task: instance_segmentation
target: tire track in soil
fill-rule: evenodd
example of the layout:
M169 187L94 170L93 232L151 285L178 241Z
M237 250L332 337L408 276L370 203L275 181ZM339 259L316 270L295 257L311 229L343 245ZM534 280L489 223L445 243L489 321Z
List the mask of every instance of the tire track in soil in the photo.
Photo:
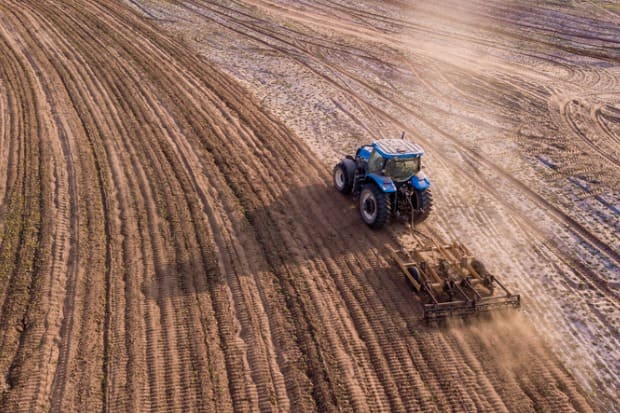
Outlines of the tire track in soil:
M54 113L55 109L51 109L50 114L56 127L62 156L66 161L65 169L67 182L62 190L66 190L66 203L59 208L65 209L65 217L67 225L60 227L60 242L64 244L63 239L69 236L71 246L66 259L66 264L60 270L59 274L66 273L66 283L63 310L64 318L57 335L63 337L63 341L60 346L59 364L66 364L71 348L71 340L73 333L73 311L77 293L75 284L78 284L76 258L79 254L79 213L77 203L77 193L76 172L66 129L59 117ZM47 80L43 76L45 63L40 63L40 57L35 55L30 49L26 53L25 46L21 44L22 52L27 58L30 65L37 74L44 100L48 101L50 108L55 106L50 87ZM60 378L62 382L69 380L65 370L61 370ZM39 394L38 386L31 389L32 394ZM24 23L17 18L16 25L27 27ZM24 43L32 42L32 38L24 38ZM59 192L56 197L60 198L64 196L63 192ZM52 384L52 392L54 392L56 380Z
M199 1L206 9L227 18L235 24L251 31L247 32L234 28L231 24L216 20L190 6L183 5L189 10L229 30L252 39L284 54L288 54L292 59L335 87L354 101L367 108L377 116L381 116L392 124L398 125L401 130L406 130L418 137L425 145L433 150L437 149L436 145L420 137L422 135L414 131L386 110L365 99L363 94L352 89L339 75L354 83L378 98L387 107L393 106L420 120L427 126L449 140L474 160L487 166L502 177L506 179L521 192L526 194L535 202L547 210L553 218L572 227L577 235L582 237L603 253L616 262L620 262L620 255L565 212L548 202L538 193L525 185L511 174L467 145L460 139L435 125L427 116L422 115L422 108L418 105L409 102L403 103L393 99L382 91L350 72L317 58L314 52L303 46L300 40L287 39L284 35L265 28L254 26L252 22L242 21L217 10ZM289 46L311 60L313 64L306 62L303 58L289 52ZM327 67L333 75L338 74L331 78L312 64ZM272 45L251 32L256 33L274 41ZM462 165L455 165L456 170L461 170ZM606 288L605 283L600 283L601 288ZM284 47L275 45L284 43ZM475 179L482 179L478 175ZM235 10L224 8L233 12Z
M246 26L249 28L252 28L252 26L250 25ZM606 285L604 284L600 284L604 287ZM243 34L241 31L240 34ZM248 21L244 22L247 23L247 22ZM587 271L586 274L588 273ZM613 250L612 251L613 253Z
M610 104L603 105L599 105L591 107L590 116L591 118L595 119L598 126L605 134L612 145L614 150L617 151L620 146L620 134L615 133L612 129L611 125L618 125L620 122L620 113L614 106Z
M160 246L158 246L156 245L154 249L156 251L161 251L164 249ZM144 105L144 103L142 102L135 102L137 103L136 107L140 107ZM144 179L141 185L141 186L145 186L146 182L146 179ZM156 261L160 260L156 255L155 259ZM164 378L164 380L167 380L171 377L166 377L168 378ZM140 122L144 122L144 120L140 120ZM165 278L162 282L166 282ZM153 161L153 159L150 159L150 161ZM152 227L151 229L150 233L152 231Z
M10 181L10 177L12 173L11 163L14 141L10 139L7 115L9 106L7 96L9 92L5 85L5 80L0 77L0 176L5 178L0 179L0 216L3 215L5 200ZM4 227L4 220L0 220L0 233L3 233Z
M2 304L0 346L2 357L0 361L3 371L7 373L2 383L3 391L13 385L12 378L10 374L14 369L12 361L16 354L18 344L19 334L15 334L19 314L6 314L7 310L14 310L11 300L16 293L17 284L16 280L17 274L16 261L20 253L24 228L24 204L23 195L26 183L25 170L27 164L25 158L25 139L12 139L10 158L12 160L10 169L11 173L7 178L7 187L3 219L5 220L4 230L1 245L2 280L1 299ZM7 61L13 63L2 67L2 76L7 82L7 93L8 107L18 110L32 104L34 100L34 95L29 87L29 80L21 66L12 49L2 38L0 52L3 57L8 57ZM9 136L22 137L26 134L26 123L29 119L24 116L19 118L9 118L8 130Z
M587 132L584 132L583 128L577 122L576 117L582 107L582 103L574 99L567 102L561 107L561 116L568 125L575 135L585 142L588 146L590 148L597 152L601 157L617 167L620 167L620 160L619 160L611 154L600 145L587 135ZM590 118L595 118L595 116L590 116ZM587 113L591 115L590 111Z
M50 114L51 122L55 124L59 132L57 136L65 142L61 147L60 153L59 157L69 158L68 169L69 180L74 182L71 186L73 189L68 191L68 197L73 199L71 208L74 215L72 219L73 235L73 258L68 258L70 266L75 266L76 256L79 251L77 247L77 227L78 225L76 207L77 198L75 178L75 170L71 164L69 148L67 142L68 138L65 126L60 123L61 121L53 102L54 99L61 102L63 98L56 95L52 95L51 90L57 91L57 84L53 89L48 87L46 83L47 81L40 77L45 100L47 100L51 109ZM52 308L48 312L48 316L46 324L58 324L54 327L60 327L61 331L53 328L44 334L40 340L44 344L51 344L54 336L59 334L65 336L65 340L70 340L73 333L72 328L74 323L73 314L68 311L69 309L78 313L78 317L83 313L87 314L86 319L90 313L97 312L92 310L79 311L74 308L77 291L80 286L84 289L84 284L75 281L77 279L68 279L68 289L69 293L66 297L64 312L65 322L62 326L56 320L62 317L54 306L55 302L52 298L47 304L51 304ZM49 297L56 295L63 292L54 292L52 288L58 289L63 279L62 274L68 270L63 267L56 267L56 274L51 274ZM53 385L48 368L47 376L47 380L44 380L40 377L33 375L34 379L39 379L38 383L34 382L30 383L32 393L39 395L46 395L45 391L40 392L39 387ZM60 259L62 259L63 251L67 243L65 231L71 226L68 224L59 228L56 234L59 242ZM40 74L44 72L34 62L41 57L36 55L36 48L32 55L28 55L28 60L36 72ZM45 359L41 359L40 364L41 368L47 368L58 355L54 349L49 351L51 360ZM83 302L92 302L96 301L97 295L97 288L90 288L88 295ZM96 273L97 271L97 263L95 258L89 256L85 258L88 262L87 266ZM63 344L64 354L60 355L61 360L68 358L67 354L71 351L71 347L68 341ZM86 216L91 222L100 221L91 209L84 208L89 210ZM34 405L47 405L47 401L35 398L33 401ZM87 245L92 246L93 250L96 251L100 248L94 243L90 243L90 235L86 240ZM90 200L90 195L83 190L82 196L84 200ZM65 369L61 369L62 381L66 380L67 374ZM61 193L56 193L56 203L61 198L66 197ZM49 318L49 314L55 314L57 318ZM56 172L56 178L61 177L62 173ZM58 297L56 302L62 302L62 298ZM16 18L19 24L23 24L17 17ZM48 251L44 244L41 248ZM56 282L54 278L58 278L61 282ZM96 383L96 376L91 379ZM67 210L66 206L59 208ZM88 370L82 366L83 371ZM48 351L42 351L45 355ZM63 264L56 263L58 266ZM64 222L60 219L61 224ZM90 275L86 278L90 279ZM84 324L80 326L83 328Z
M3 219L7 219L0 243L0 273L7 284L2 285L2 310L0 314L1 332L0 344L1 364L5 372L1 387L3 393L1 403L9 406L20 401L11 398L5 393L8 388L27 392L31 385L24 374L25 364L32 364L32 357L43 328L39 318L44 312L40 301L45 299L43 291L46 285L45 281L50 263L39 255L38 248L50 246L50 224L42 212L50 210L50 194L41 183L49 179L49 159L44 142L39 137L48 131L39 109L43 110L45 103L39 99L41 90L37 88L36 71L29 64L25 55L19 53L19 45L3 36L0 40L3 55L9 63L3 65L0 77L9 81L12 85L7 92L9 113L23 114L18 118L8 117L8 132L18 143L17 156L10 154L6 202ZM9 143L8 148L15 149L15 143Z
M614 249L603 242L565 213L545 200L542 196L525 186L510 174L481 156L475 151L461 143L459 139L439 129L428 119L422 116L420 110L412 109L407 105L399 105L406 111L421 119L429 126L458 145L474 158L477 163L481 162L488 165L495 171L499 171L502 177L508 178L511 183L516 185L518 189L532 195L535 201L541 203L551 213L553 217L562 221L568 221L578 234L582 235L602 251L609 255L617 261L617 255ZM570 267L576 267L578 276L590 286L593 279L597 289L608 295L615 295L606 282L600 278L598 274L590 269L581 262L569 257L553 244L546 244L551 247L558 253L558 257L570 263ZM397 124L404 130L408 130L407 126L385 111L369 103L357 92L351 92L347 86L341 86L339 82L335 82L325 75L318 71L301 59L296 59L301 64L307 67L327 81L333 84L356 101L382 115L392 123ZM359 78L347 72L342 72L345 76L383 98L386 103L394 103L399 106L398 101L394 101ZM507 204L502 196L500 196L491 184L485 185L503 204ZM312 56L312 52L300 47L297 42L288 44ZM540 232L539 228L531 227L540 235L542 240L546 239L546 234ZM509 206L510 210L521 217L522 213L513 207ZM427 147L434 148L434 144L423 142ZM337 67L327 64L332 70L338 71ZM273 40L280 41L281 37L275 36ZM240 24L252 29L246 22ZM461 170L460 165L455 165L456 170ZM420 134L413 132L413 136L420 136ZM264 29L254 29L262 33ZM524 217L523 222L529 222ZM477 181L481 178L477 175Z
M107 329L100 337L102 347L90 353L79 343L56 373L61 391L37 395L63 410L87 409L103 402L103 410L201 410L207 406L240 410L293 408L303 410L367 409L392 411L483 406L470 375L450 366L466 364L453 343L439 335L410 336L410 328L417 329L414 303L402 291L403 282L382 256L392 239L342 220L333 210L352 215L347 201L327 190L328 172L288 130L260 109L239 86L112 2L95 4L75 0L61 11L49 2L28 2L32 18L46 23L39 28L53 39L41 50L61 50L73 58L53 65L70 97L63 104L75 108L81 123L70 129L79 130L89 152L78 151L84 178L77 181L78 192L90 188L101 204L93 206L107 221L96 235L110 234L111 246L94 248L111 265L107 272L99 268L95 284L106 296L99 306L109 312L102 320L82 319L76 341L98 325ZM85 373L77 359L80 353L99 366L99 376L104 376L101 400L84 400L89 385L63 383L62 369ZM514 383L508 392L524 387L537 402L546 398L528 383L530 371L525 371L523 383ZM562 372L548 387L561 395L565 376ZM306 173L287 182L277 179L302 166ZM36 395L11 390L8 395L32 400ZM94 309L81 302L74 311L87 313ZM248 168L254 171L256 179L244 179ZM422 385L412 397L411 382ZM88 256L78 261L82 269L88 262ZM74 211L87 215L88 207Z
M111 228L108 232L116 234L122 234L122 244L131 251L135 253L135 249L130 246L134 245L127 238L128 233L134 234L136 230L135 225L126 229L125 225L128 221L130 225L134 222L130 219L126 221L125 216L134 217L128 205L127 199L131 199L132 194L127 194L126 187L134 188L139 187L138 184L128 185L124 179L123 175L119 170L117 163L112 162L110 167L114 183L112 191L108 188L108 192L122 192L118 202L121 206L123 216L121 218L121 212L118 212L118 206L116 215L107 220ZM108 283L107 302L108 308L122 309L123 306L111 304L117 302L116 295L122 293L122 286L119 291L114 292L111 285L112 281L123 277L123 273L118 274L118 270L111 268L108 277ZM123 262L126 264L126 271L130 274L138 274L139 272L132 260L127 258L122 258L122 253L112 246L110 250L117 250L110 253L110 261ZM104 135L99 124L91 125L98 120L87 119L86 113L82 115L85 124L89 127L90 133L98 132L100 138ZM109 112L115 119L113 121L116 128L123 123L115 115L116 111L111 107ZM118 331L124 331L124 327L116 323L109 316L107 322L108 327L113 324ZM106 368L106 383L110 376L109 361L109 354L105 356ZM112 160L116 155L108 148L111 146L107 145L106 151ZM121 128L120 136L128 136L127 129ZM99 114L99 122L107 123L104 115ZM81 77L80 80L88 84L88 78ZM113 345L108 337L105 342L109 345ZM98 105L91 105L96 113ZM128 152L132 152L130 148L126 146L125 148ZM100 84L98 87L94 87L93 90L101 89ZM97 79L97 76L91 76L90 79ZM124 403L123 398L118 397L119 400ZM77 70L75 75L79 76L79 70ZM127 362L127 357L124 357L124 362ZM108 100L102 100L107 104ZM139 197L133 196L134 200ZM114 202L109 201L111 205ZM78 102L75 106L79 106ZM104 399L109 399L109 396ZM107 403L108 407L111 404ZM116 146L114 148L118 150ZM122 143L117 145L122 145ZM134 193L135 196L135 188Z

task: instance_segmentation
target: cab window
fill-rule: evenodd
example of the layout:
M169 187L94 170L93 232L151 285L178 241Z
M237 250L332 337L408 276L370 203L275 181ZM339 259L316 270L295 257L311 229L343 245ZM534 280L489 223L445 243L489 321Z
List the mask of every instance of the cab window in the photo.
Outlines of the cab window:
M371 154L368 161L368 172L371 173L379 173L383 169L384 161L385 161L383 157L375 150L371 153Z
M386 176L390 177L394 180L398 182L402 182L407 180L410 178L420 170L420 158L410 158L408 159L391 159L386 163L384 168Z

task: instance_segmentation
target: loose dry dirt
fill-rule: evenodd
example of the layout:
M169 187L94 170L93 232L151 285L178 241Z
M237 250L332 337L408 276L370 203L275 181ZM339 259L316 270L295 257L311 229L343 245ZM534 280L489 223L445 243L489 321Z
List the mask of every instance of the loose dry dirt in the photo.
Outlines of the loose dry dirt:
M619 335L620 323L620 10L614 2L459 2L369 1L198 0L171 2L160 0L4 0L0 10L0 411L559 411L614 411L620 379ZM403 131L427 150L425 160L436 198L437 210L421 229L440 238L465 242L504 283L524 296L522 313L432 327L422 323L419 303L388 258L389 249L412 243L404 225L395 224L378 233L363 226L351 202L330 189L331 166L342 154L379 137L396 137Z

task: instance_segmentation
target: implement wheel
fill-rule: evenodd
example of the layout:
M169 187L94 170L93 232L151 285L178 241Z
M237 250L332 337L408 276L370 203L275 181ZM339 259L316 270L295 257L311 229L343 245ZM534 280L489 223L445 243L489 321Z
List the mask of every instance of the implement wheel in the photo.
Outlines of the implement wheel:
M410 267L407 269L409 273L418 283L418 284L422 284L420 275L418 269L415 267ZM408 277L405 277L408 284L412 291L417 291L416 287L414 285Z

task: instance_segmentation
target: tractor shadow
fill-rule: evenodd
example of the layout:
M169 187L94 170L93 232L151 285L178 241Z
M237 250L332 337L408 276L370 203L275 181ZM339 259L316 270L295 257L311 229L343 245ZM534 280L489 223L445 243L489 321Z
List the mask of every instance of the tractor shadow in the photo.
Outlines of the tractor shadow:
M227 247L205 252L213 257L213 262L205 266L204 259L193 262L168 263L156 270L141 287L146 298L158 300L183 295L211 292L225 284L232 289L238 288L244 277L255 277L254 283L264 285L265 279L277 286L301 293L310 285L326 285L341 291L341 297L349 290L364 291L360 299L367 300L369 305L383 305L389 310L408 314L406 318L412 320L421 313L417 297L411 292L404 278L390 259L390 249L396 247L393 231L389 228L377 231L369 229L361 220L356 204L350 196L343 196L326 183L292 188L265 204L244 209L233 224L235 231L226 238L220 234L219 243Z

